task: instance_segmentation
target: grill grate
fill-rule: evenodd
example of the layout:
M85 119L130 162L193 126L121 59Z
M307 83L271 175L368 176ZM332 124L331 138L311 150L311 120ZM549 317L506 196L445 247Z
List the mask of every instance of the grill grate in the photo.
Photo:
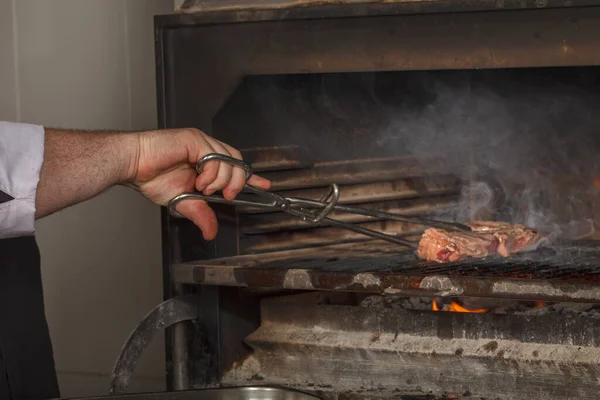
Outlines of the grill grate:
M371 292L392 294L493 297L536 300L600 302L600 243L593 241L566 243L504 258L497 256L480 259L469 259L451 263L440 264L418 260L413 252L392 245L369 242L242 256L206 261L196 261L175 266L175 275L179 282L185 283L301 289Z
M338 257L330 257L324 260L322 257L278 260L261 264L262 268L279 268L290 269L299 268L332 272L347 272L376 271L382 273L407 274L418 273L424 275L475 275L485 277L499 277L539 279L559 279L579 278L589 279L600 276L600 243L593 241L583 241L539 249L535 251L514 254L507 258L496 256L468 259L447 263L437 263L425 261L418 259L413 252L404 250L397 253L381 256L368 255L357 257L346 257L342 255Z

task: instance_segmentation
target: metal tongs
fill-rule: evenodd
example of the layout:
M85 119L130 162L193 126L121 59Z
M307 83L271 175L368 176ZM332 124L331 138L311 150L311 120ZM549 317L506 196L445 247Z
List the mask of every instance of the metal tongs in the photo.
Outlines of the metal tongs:
M226 204L237 206L249 206L265 209L282 211L300 218L304 222L311 224L323 224L341 228L378 239L413 248L417 248L417 243L359 226L333 219L327 216L333 211L355 214L372 217L379 219L386 219L452 230L471 231L471 227L455 222L447 222L429 219L424 217L398 214L359 207L347 206L338 204L340 194L338 184L330 184L329 192L318 200L284 196L254 187L246 183L241 193L251 193L255 195L253 200L236 199L228 200L218 195L205 195L199 192L181 194L172 199L168 205L168 211L171 216L180 218L184 217L174 209L178 203L184 200L192 199L215 203ZM217 153L212 153L205 156L197 163L196 170L200 174L205 164L210 161L221 161L244 169L247 182L253 174L251 165L243 161Z

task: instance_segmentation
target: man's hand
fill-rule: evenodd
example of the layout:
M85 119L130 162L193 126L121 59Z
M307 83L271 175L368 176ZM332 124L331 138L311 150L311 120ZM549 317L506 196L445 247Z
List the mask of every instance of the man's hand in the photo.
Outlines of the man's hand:
M210 195L221 189L225 199L232 200L241 191L245 183L245 170L219 161L208 162L204 167L202 173L198 175L195 168L198 161L207 154L218 153L242 160L240 152L232 147L194 129L182 130L146 132L139 135L139 150L133 160L129 181L144 195L157 204L165 205L173 198L182 193L196 190ZM212 240L217 232L217 222L215 214L205 202L194 200L178 203L177 211L200 227L206 240ZM252 176L248 183L259 188L266 189L270 188L270 182L258 176Z
M200 176L196 173L195 166L200 159L210 153L219 153L241 159L239 151L194 129L165 130L136 133L94 132L82 132L46 129L44 160L36 196L36 219L91 198L112 186L120 184L133 187L158 205L165 205L174 197L182 193L197 190L209 195L221 190L225 198L233 199L243 187L245 180L244 170L218 161L212 161L206 164ZM207 240L213 239L217 232L217 219L211 208L203 201L190 200L179 203L176 210L194 222L202 231ZM248 183L267 190L271 182L254 175Z

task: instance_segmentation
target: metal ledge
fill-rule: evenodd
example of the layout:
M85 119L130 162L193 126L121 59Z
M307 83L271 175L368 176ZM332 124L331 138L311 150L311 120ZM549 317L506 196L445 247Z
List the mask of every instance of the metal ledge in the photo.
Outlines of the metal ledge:
M461 0L309 0L186 0L175 6L175 13L189 15L222 12L238 13L261 12L264 18L270 15L272 19L289 19L302 15L314 17L315 12L322 17L368 16L410 13L467 12L472 11L493 11L556 8L599 5L595 1L587 0L487 0L481 1Z

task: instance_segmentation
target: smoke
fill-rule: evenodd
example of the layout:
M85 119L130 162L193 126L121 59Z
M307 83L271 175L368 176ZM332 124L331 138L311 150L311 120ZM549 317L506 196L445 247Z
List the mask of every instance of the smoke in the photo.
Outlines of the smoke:
M540 77L532 73L522 76L512 73L497 72L492 79L474 79L472 75L455 75L455 80L443 80L431 75L420 76L421 85L432 99L419 109L406 107L389 110L389 127L377 135L378 146L393 147L430 163L435 160L437 169L454 173L471 183L462 190L460 203L455 213L457 219L489 218L524 224L549 234L551 238L579 239L594 234L595 205L600 198L593 182L598 170L599 147L597 138L600 127L600 95L570 76L567 83L547 73Z
M360 158L378 156L410 155L436 170L460 176L465 182L459 204L450 217L463 221L479 217L524 224L550 235L551 239L577 239L594 235L596 221L600 221L600 188L594 186L594 180L600 176L600 73L594 68L539 69L304 75L247 78L242 87L214 121L223 139L244 147L297 144L306 149L314 160ZM261 133L241 135L250 127Z

